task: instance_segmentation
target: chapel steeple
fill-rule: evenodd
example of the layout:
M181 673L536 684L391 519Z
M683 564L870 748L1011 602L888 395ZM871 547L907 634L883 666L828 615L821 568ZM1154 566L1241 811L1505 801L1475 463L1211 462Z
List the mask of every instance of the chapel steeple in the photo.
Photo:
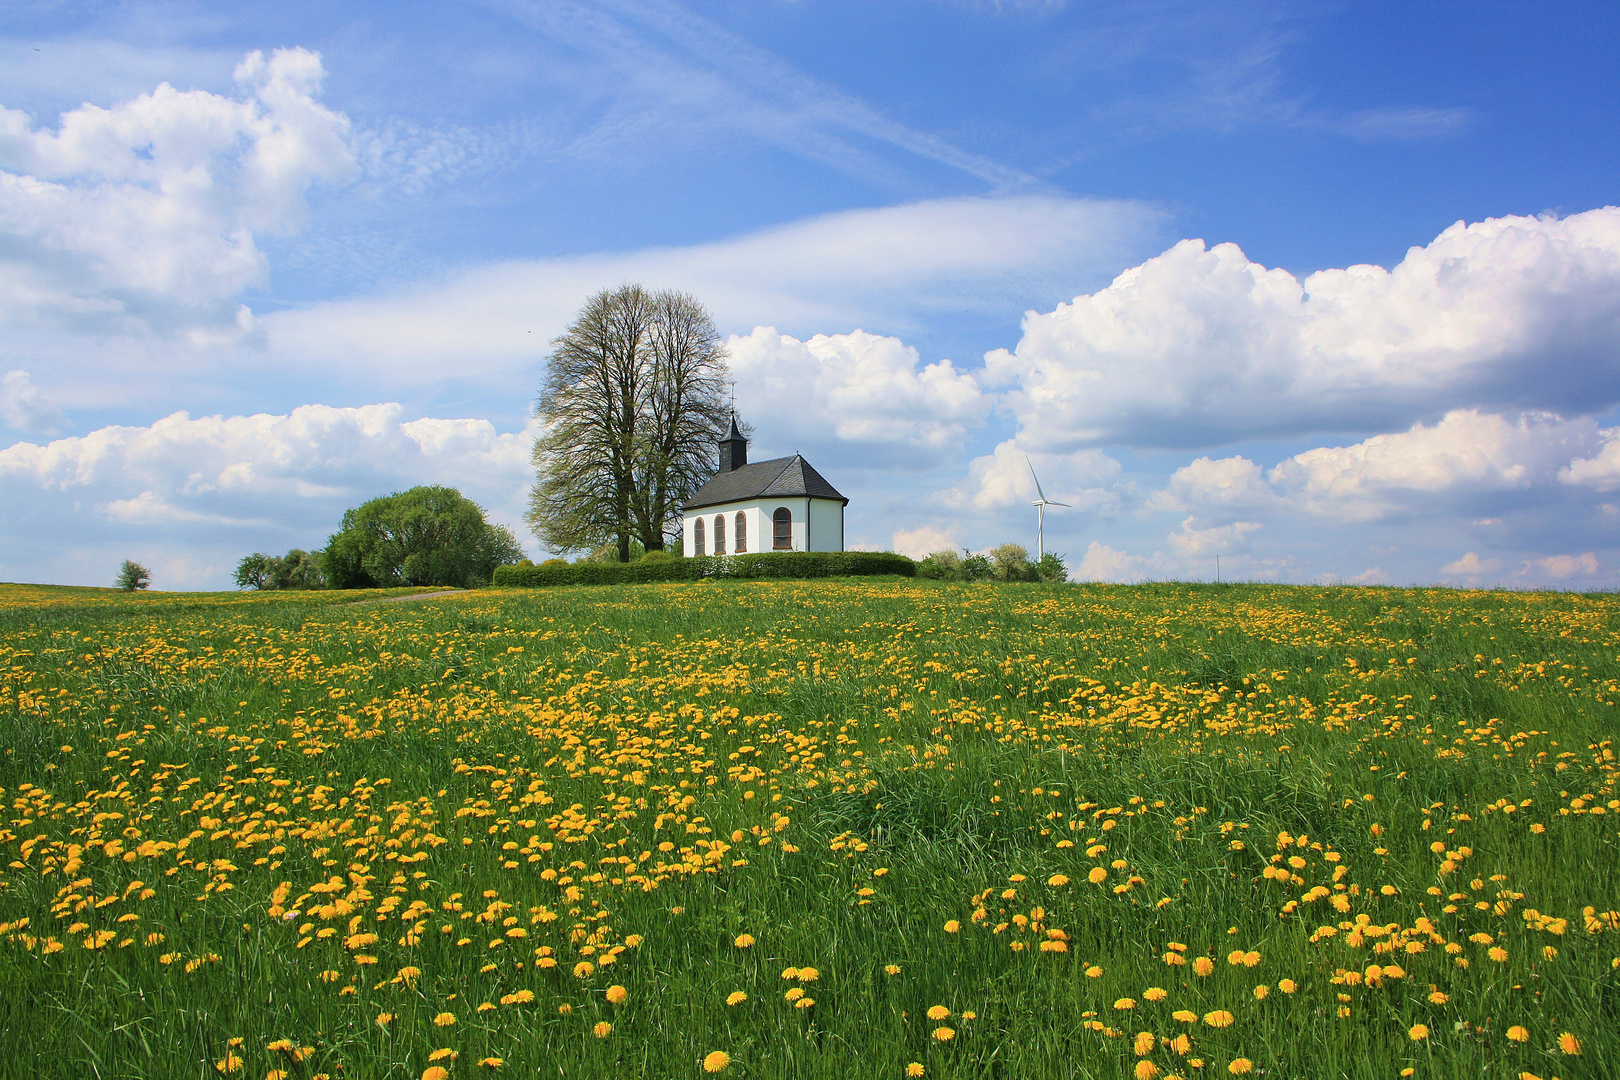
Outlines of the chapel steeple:
M729 473L747 464L747 441L738 428L734 413L731 420L729 435L719 442L719 475Z

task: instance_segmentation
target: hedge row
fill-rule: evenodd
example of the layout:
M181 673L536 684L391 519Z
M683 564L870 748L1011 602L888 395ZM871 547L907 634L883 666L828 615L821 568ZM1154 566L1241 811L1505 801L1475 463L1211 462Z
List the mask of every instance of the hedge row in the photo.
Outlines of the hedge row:
M889 552L848 551L844 552L774 552L725 556L707 556L635 563L590 563L566 565L509 565L496 568L492 583L497 586L514 587L700 580L709 577L743 579L798 579L839 576L889 575L916 576L916 564L907 557Z

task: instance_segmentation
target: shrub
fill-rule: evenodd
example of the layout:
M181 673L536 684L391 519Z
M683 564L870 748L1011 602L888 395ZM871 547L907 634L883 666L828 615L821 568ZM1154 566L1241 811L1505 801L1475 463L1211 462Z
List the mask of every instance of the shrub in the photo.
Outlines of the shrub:
M930 553L918 564L917 571L918 575L927 578L939 580L954 580L960 577L962 557L950 548Z
M989 557L992 573L996 580L1012 582L1037 580L1035 570L1030 561L1027 549L1015 543L1006 543L994 548Z
M688 558L646 559L633 563L577 563L572 565L502 566L495 571L494 585L516 587L698 580L713 577L744 579L794 579L891 574L910 577L916 574L916 562L892 552L852 552L776 552Z
M675 561L683 557L678 553L665 549L646 551L641 557L639 561L645 563L651 562L655 563Z
M453 488L425 486L374 499L345 513L340 530L329 539L322 561L327 582L335 588L405 585L437 585L468 587L488 582L495 567L519 562L524 556L509 528L489 525L480 508Z
M1046 552L1039 562L1034 565L1034 571L1039 581L1053 583L1063 583L1068 581L1068 573L1064 559L1061 555L1051 552Z
M988 557L982 554L974 554L964 549L964 556L961 563L960 576L961 580L976 581L987 580L992 576L993 570L992 565Z

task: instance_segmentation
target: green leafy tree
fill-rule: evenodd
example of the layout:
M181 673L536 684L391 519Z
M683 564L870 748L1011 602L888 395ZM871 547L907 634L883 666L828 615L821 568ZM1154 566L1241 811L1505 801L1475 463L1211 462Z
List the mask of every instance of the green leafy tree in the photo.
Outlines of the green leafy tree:
M125 559L121 565L117 579L117 588L127 591L145 590L149 588L151 583L151 571L140 563Z
M651 293L638 285L627 285L592 296L567 330L553 342L536 414L546 425L532 452L537 477L526 518L537 537L554 552L592 551L605 544L615 545L619 562L631 561L633 541L646 550L661 550L672 537L681 503L713 473L715 448L729 421L726 356L711 318L696 299L678 292Z
M270 557L263 553L256 552L243 557L237 565L234 580L238 588L261 590L266 588L271 579L269 569Z
M279 589L320 589L325 587L325 579L321 566L322 551L308 552L301 549L292 549L285 557L267 559L267 572L270 579L269 587Z
M473 587L489 582L495 567L522 561L523 553L509 528L488 524L481 509L453 488L428 485L377 498L346 512L339 531L330 537L320 560L326 583L334 589L406 585L435 585Z

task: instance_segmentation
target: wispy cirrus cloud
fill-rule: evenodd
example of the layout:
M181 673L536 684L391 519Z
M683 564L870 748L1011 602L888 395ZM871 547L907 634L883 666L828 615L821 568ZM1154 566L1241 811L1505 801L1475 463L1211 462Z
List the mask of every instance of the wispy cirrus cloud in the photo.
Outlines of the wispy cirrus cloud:
M616 73L619 100L578 145L618 146L631 139L690 139L717 130L742 133L793 154L887 186L911 186L906 169L887 154L874 153L874 145L900 151L916 165L926 163L971 178L998 192L1043 189L1037 176L898 121L854 95L812 75L671 0L601 0L596 5L559 0L488 0L489 5L524 25L595 59Z

